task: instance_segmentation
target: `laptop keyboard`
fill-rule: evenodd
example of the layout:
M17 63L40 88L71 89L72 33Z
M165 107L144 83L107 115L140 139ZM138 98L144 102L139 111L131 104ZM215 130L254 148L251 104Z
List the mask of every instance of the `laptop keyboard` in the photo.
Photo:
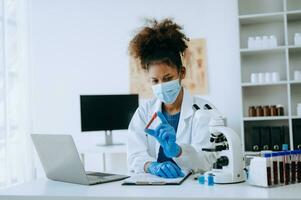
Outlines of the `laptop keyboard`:
M94 172L92 173L88 173L87 176L91 176L94 177L92 176L97 177L101 177L112 176L113 174L104 173L98 172Z
M90 183L90 184L101 183L108 182L116 180L120 180L128 177L126 177L126 176L114 174L105 173L97 172L89 172L86 174Z
M108 177L112 176L112 174L97 172L93 172L91 173L87 173L87 177L88 177L90 183L98 183L105 182L111 179Z

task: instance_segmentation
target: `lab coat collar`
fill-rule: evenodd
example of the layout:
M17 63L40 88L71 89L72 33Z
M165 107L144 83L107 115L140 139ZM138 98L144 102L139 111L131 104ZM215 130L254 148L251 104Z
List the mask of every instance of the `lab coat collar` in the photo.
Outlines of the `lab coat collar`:
M182 103L181 107L181 111L182 119L185 119L191 117L193 115L193 111L192 107L193 103L193 98L188 91L184 88L184 94Z
M193 115L192 104L193 106L193 98L188 91L184 88L183 88L184 90L183 101L182 101L180 118L183 119L185 119ZM162 111L162 101L158 99L157 99L155 103L154 109L155 109L152 113L159 111L163 112Z

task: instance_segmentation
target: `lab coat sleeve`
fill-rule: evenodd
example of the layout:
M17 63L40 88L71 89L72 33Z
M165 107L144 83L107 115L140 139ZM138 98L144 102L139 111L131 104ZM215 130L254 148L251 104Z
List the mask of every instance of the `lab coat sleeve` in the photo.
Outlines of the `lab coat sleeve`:
M193 121L191 137L191 144L179 144L182 150L182 152L180 156L174 159L179 166L183 169L188 170L203 171L203 172L207 171L211 169L213 164L216 160L216 153L210 152L206 152L202 151L202 148L213 148L213 144L210 141L209 123L211 118L205 114L200 115L195 119L194 117Z
M155 158L150 156L148 152L148 143L147 141L148 139L144 131L144 129L146 125L146 114L144 114L143 109L144 108L139 107L136 111L132 118L132 119L129 125L129 131L127 145L127 156L128 168L130 172L139 173L145 172L144 171L144 166L146 162L151 161L151 162L155 160Z

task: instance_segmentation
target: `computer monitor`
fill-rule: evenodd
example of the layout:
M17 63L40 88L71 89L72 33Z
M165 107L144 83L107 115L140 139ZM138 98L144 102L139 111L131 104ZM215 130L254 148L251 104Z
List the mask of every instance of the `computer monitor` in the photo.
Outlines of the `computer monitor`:
M123 130L127 129L131 119L136 110L138 106L138 94L125 94L127 95L119 94L113 95L80 95L81 126L82 132L97 131L105 131L106 141L106 145L112 145L112 130Z

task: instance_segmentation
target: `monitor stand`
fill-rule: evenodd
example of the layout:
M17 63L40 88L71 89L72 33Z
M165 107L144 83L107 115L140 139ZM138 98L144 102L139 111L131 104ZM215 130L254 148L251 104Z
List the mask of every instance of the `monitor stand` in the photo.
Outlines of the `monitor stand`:
M97 144L97 146L109 146L122 145L126 145L123 143L113 143L113 135L112 130L108 130L110 131L105 131L105 144Z

